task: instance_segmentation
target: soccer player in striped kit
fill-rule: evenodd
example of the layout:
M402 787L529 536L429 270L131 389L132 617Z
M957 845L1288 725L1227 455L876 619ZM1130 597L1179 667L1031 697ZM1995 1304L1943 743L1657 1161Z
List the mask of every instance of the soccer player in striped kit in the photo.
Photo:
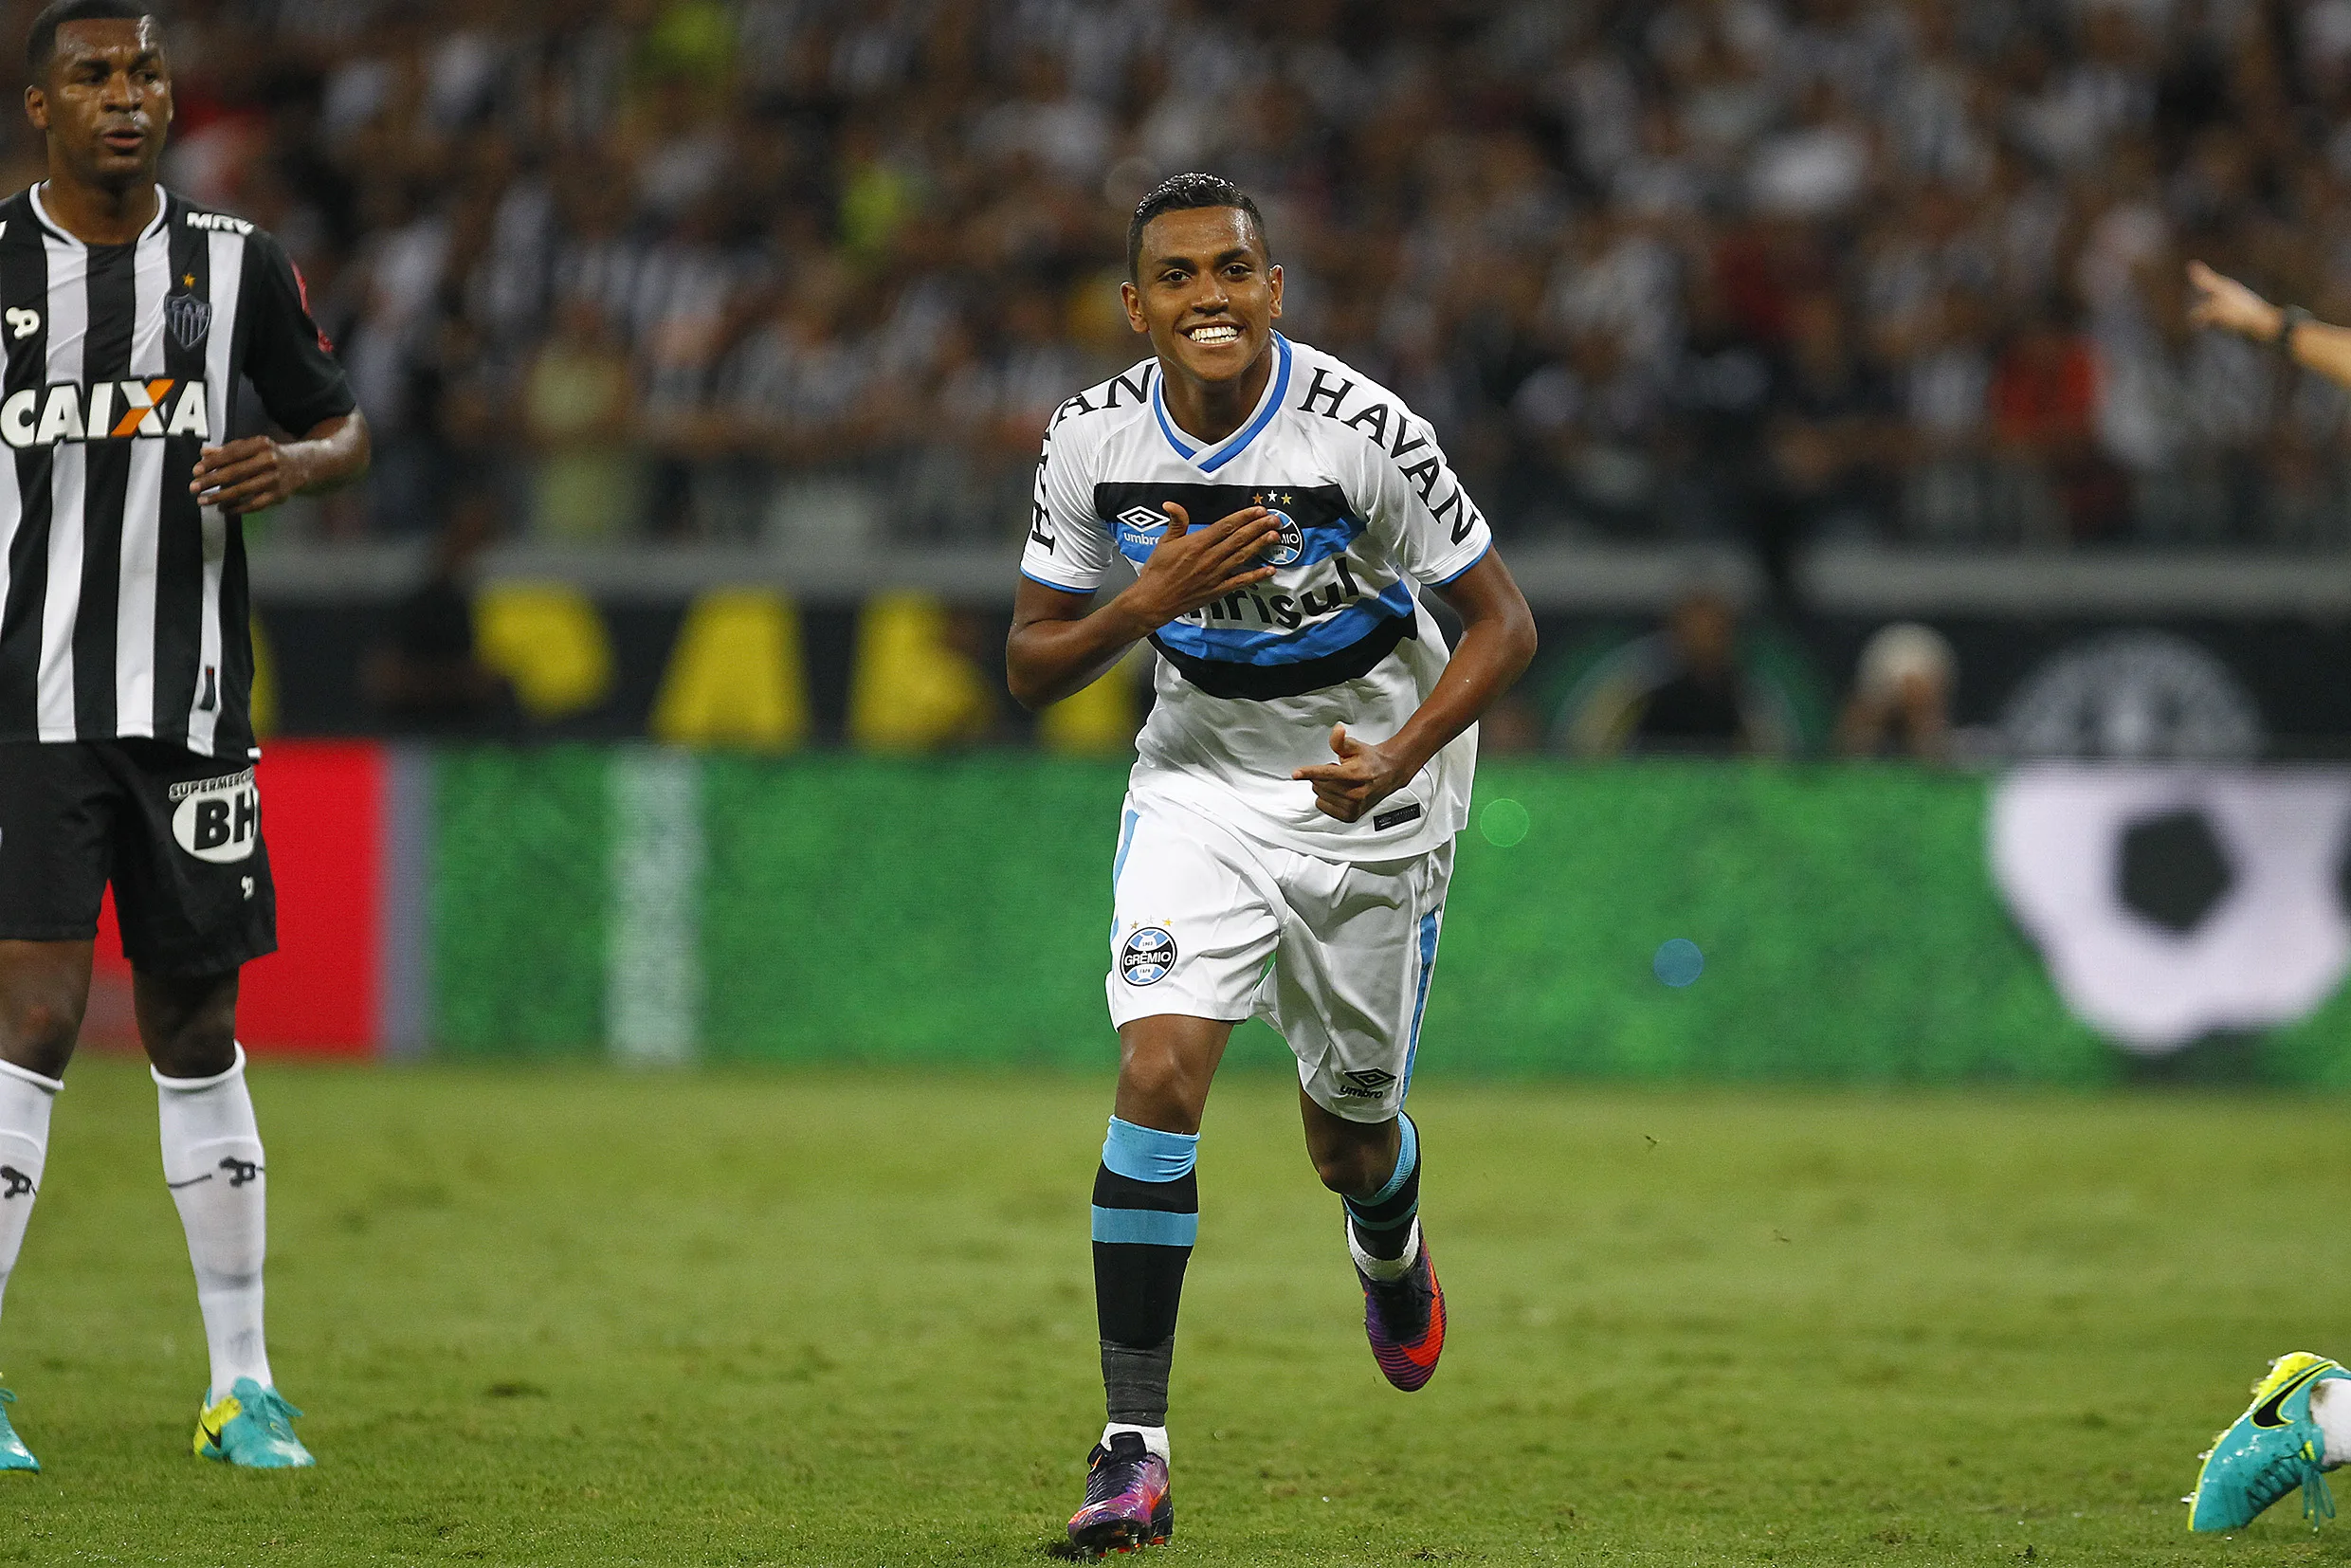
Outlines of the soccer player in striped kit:
M48 178L0 206L0 1290L15 1262L42 1180L50 1115L86 1006L100 894L111 881L134 976L137 1021L158 1087L163 1168L187 1234L211 1364L193 1445L198 1455L255 1468L310 1465L266 1360L262 1314L266 1172L234 1028L240 964L275 949L274 895L260 824L249 698L253 665L240 518L310 488L355 479L368 463L368 430L285 253L250 222L197 209L155 182L173 101L156 22L123 0L59 0L38 15L28 35L27 115L46 139ZM240 377L288 439L231 436ZM0 1469L40 1466L0 1413Z
M1419 1226L1420 1139L1406 1107L1458 831L1467 820L1478 719L1528 665L1537 638L1529 610L1429 425L1359 371L1276 331L1283 283L1254 202L1224 179L1186 173L1146 194L1130 222L1124 305L1154 356L1063 405L1048 431L1007 656L1012 692L1033 708L1081 690L1142 640L1158 652L1157 701L1139 741L1114 866L1108 1002L1121 1042L1121 1070L1091 1206L1097 1302L1108 1424L1089 1457L1085 1500L1067 1531L1079 1550L1130 1549L1172 1534L1166 1401L1182 1280L1199 1220L1194 1158L1211 1082L1235 1023L1253 1014L1272 1023L1297 1055L1304 1138L1318 1175L1344 1202L1344 1241L1364 1296L1366 1335L1382 1376L1407 1393L1426 1384L1444 1346L1446 1304ZM1442 594L1465 627L1451 650L1422 597ZM1122 589L1094 602L1121 562Z

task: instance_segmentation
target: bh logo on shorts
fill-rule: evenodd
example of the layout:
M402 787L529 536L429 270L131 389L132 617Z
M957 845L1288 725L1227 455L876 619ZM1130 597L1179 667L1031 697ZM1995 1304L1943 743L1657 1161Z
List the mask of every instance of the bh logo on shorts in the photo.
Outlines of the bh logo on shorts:
M1142 987L1157 983L1167 976L1177 960L1177 947L1172 935L1160 926L1146 926L1134 931L1126 939L1120 954L1119 966L1121 977L1130 986Z
M253 769L241 774L173 784L168 794L176 804L173 818L173 835L182 848L198 859L212 863L230 863L249 858L259 839L260 818L258 793Z
M1267 564L1279 567L1291 564L1300 559L1303 550L1303 539L1302 528L1287 513L1278 510L1270 510L1270 518L1279 526L1279 533L1273 541L1267 546L1260 558Z

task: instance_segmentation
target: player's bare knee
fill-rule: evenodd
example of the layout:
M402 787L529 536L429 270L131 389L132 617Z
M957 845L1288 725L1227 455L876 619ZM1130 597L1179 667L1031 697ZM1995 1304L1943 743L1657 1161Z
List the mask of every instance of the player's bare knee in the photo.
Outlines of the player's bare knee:
M48 1078L60 1078L71 1058L82 1021L86 999L67 988L28 987L19 983L0 1003L0 1059Z
M157 1071L172 1078L208 1078L228 1070L236 1061L235 1028L236 978L234 975L191 979L137 975L134 985L140 1038Z
M1143 1116L1142 1124L1179 1131L1197 1125L1204 1088L1195 1085L1186 1065L1170 1055L1152 1052L1132 1053L1121 1067L1118 1100L1129 1121Z
M1376 1149L1370 1144L1349 1143L1312 1149L1310 1153L1319 1177L1328 1190L1344 1196L1365 1196L1377 1191L1390 1172L1378 1169L1379 1159Z
M170 1030L149 1035L142 1030L144 1046L157 1071L170 1078L207 1078L228 1071L235 1064L236 1048L233 1013L226 1019L208 1012L192 1013Z

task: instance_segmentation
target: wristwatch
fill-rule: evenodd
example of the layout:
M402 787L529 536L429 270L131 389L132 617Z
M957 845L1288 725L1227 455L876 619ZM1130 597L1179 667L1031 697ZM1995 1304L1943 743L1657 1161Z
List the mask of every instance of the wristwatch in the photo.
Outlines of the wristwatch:
M2291 364L2293 360L2292 340L2296 330L2313 319L2312 312L2299 305L2288 305L2281 311L2281 324L2275 342L2278 354Z

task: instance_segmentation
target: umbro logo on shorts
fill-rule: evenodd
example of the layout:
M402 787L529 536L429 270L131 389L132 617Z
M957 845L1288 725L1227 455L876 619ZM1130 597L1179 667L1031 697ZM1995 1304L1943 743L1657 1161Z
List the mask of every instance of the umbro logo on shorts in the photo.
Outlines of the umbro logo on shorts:
M1120 953L1119 965L1121 977L1127 985L1139 987L1156 984L1172 972L1179 955L1173 936L1162 927L1148 926L1138 929L1127 938Z
M1340 1075L1344 1081L1338 1091L1342 1097L1376 1099L1381 1097L1386 1087L1396 1082L1396 1075L1376 1067L1348 1070Z

